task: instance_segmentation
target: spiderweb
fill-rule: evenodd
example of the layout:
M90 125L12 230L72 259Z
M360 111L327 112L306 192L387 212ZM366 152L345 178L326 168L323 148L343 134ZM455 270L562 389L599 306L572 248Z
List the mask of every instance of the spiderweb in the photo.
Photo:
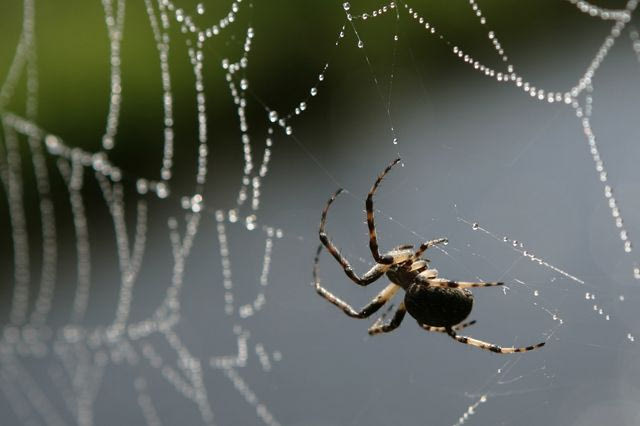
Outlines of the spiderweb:
M221 5L160 0L102 0L87 16L100 16L100 41L79 62L97 63L96 93L83 94L74 106L72 80L86 78L80 72L49 79L71 49L54 39L63 31L46 6L28 0L7 15L20 24L7 38L15 41L0 69L0 157L2 249L2 334L0 342L0 402L10 424L46 425L139 424L540 424L630 424L638 420L637 321L634 309L640 269L632 238L638 233L635 147L640 38L633 22L636 0L606 8L583 1L544 3L574 20L550 31L570 38L540 46L500 36L509 14L473 0L446 11L420 2L380 2L376 8L354 2L318 6L325 19L298 18L307 12L238 0ZM444 277L505 281L504 290L478 290L470 335L508 346L548 342L543 350L505 358L460 345L443 336L426 334L408 321L392 335L363 340L365 325L347 320L308 287L321 203L339 185L348 189L331 214L329 232L358 269L371 263L361 222L362 202L374 175L397 154L405 161L383 184L375 207L383 246L448 236L450 243L428 255ZM348 287L337 265L323 259L320 272L330 288L351 302L373 296L375 290ZM268 62L266 56L288 57L287 42L298 31L309 37L308 69L289 69L285 60ZM288 87L271 88L269 75L289 74ZM511 6L516 17L532 12L523 6ZM93 122L86 109L101 111L100 122ZM441 67L428 62L435 57L446 61ZM86 37L99 30L87 23Z

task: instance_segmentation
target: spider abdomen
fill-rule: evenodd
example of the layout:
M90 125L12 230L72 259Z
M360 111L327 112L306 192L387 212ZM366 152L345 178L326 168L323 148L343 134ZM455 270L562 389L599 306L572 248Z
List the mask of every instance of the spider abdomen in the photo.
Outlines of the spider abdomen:
M473 296L471 292L465 289L438 287L432 287L413 283L406 291L404 302L408 313L421 324L437 327L451 327L462 322L470 314L473 304Z

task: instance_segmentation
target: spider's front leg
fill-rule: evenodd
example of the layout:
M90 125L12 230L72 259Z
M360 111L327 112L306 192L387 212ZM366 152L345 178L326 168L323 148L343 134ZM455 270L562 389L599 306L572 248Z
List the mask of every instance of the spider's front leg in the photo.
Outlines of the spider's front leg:
M396 294L400 287L394 284L389 284L369 303L359 310L354 309L351 305L336 296L322 286L319 278L317 265L319 252L316 258L316 264L313 271L314 279L314 286L317 293L328 301L342 310L347 315L354 318L367 318L377 311L389 300Z
M322 212L321 221L319 231L319 238L322 244L318 249L316 256L314 268L317 268L319 255L323 244L335 259L339 262L347 276L358 285L365 286L373 282L383 275L389 266L378 263L361 277L358 276L353 270L347 259L342 255L338 249L329 238L325 231L326 220L329 208L343 189L339 189L331 196Z
M422 243L414 254L413 258L416 259L420 258L425 251L430 248L439 244L445 244L448 242L448 238L439 238Z
M374 220L373 201L373 196L384 177L391 169L395 165L400 162L400 158L397 158L388 165L385 169L378 177L374 183L368 194L365 205L366 207L366 214L369 233L369 245L374 259L377 263L381 264L390 265L396 261L393 256L389 254L382 255L380 254Z

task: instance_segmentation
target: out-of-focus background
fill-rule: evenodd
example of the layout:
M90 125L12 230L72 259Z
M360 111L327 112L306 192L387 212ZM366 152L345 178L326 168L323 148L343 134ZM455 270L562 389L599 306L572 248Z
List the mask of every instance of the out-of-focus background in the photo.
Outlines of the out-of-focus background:
M3 425L474 425L635 425L640 421L638 356L640 265L634 243L640 231L639 146L640 52L635 1L435 2L358 2L112 0L53 2L25 0L0 4L0 409ZM448 236L449 244L426 253L433 267L450 280L504 280L506 287L475 290L474 324L464 334L508 347L547 342L544 348L525 354L499 355L460 344L441 334L422 331L410 316L392 334L369 337L365 331L374 320L352 320L313 292L312 273L320 213L330 194L340 186L346 189L329 214L327 232L360 274L373 265L364 220L364 198L377 174L398 155L403 162L391 171L376 195L376 217L381 249ZM323 252L319 268L323 285L355 306L362 306L387 284L384 278L366 288L353 285L330 256Z

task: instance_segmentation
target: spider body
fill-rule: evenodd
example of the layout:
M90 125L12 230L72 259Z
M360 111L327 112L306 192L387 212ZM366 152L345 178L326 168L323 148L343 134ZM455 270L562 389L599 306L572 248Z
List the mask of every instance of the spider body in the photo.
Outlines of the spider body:
M453 327L463 322L470 315L473 305L473 295L468 289L431 287L420 284L412 284L406 291L404 301L407 312L421 325L425 325L435 327Z
M416 277L421 273L427 272L427 276L437 278L437 271L433 269L427 270L427 260L412 261L407 261L397 265L390 266L386 273L387 278L393 283L405 290L404 304L408 313L420 324L437 327L451 327L457 325L467 318L473 308L473 294L466 289L443 287L434 287L416 282ZM414 254L411 249L403 251L391 251L392 255L409 257Z
M377 311L401 289L405 291L404 299L388 322L384 321L384 313L369 329L369 335L390 332L399 326L407 312L414 318L424 330L445 333L459 342L497 353L511 353L528 351L544 346L544 342L525 347L502 347L466 336L458 335L457 331L474 324L475 321L463 323L473 308L473 296L469 288L497 286L504 285L500 282L475 282L453 281L438 277L438 270L429 268L429 260L421 257L428 248L448 242L446 238L441 238L424 242L414 251L413 245L403 245L384 254L379 253L373 210L373 196L384 177L401 159L396 159L380 174L369 192L365 203L369 233L369 246L376 264L367 272L360 277L356 274L347 260L329 238L325 231L325 227L328 210L342 190L341 188L329 199L322 213L319 232L320 244L317 250L314 266L314 285L318 294L353 318L367 318ZM318 272L319 256L324 246L342 267L345 273L352 281L361 286L367 286L384 275L391 281L372 301L358 311L344 301L335 296L321 285Z
M416 270L411 270L410 265L393 265L386 271L386 275L389 280L395 284L399 286L406 291L413 283L418 273Z

